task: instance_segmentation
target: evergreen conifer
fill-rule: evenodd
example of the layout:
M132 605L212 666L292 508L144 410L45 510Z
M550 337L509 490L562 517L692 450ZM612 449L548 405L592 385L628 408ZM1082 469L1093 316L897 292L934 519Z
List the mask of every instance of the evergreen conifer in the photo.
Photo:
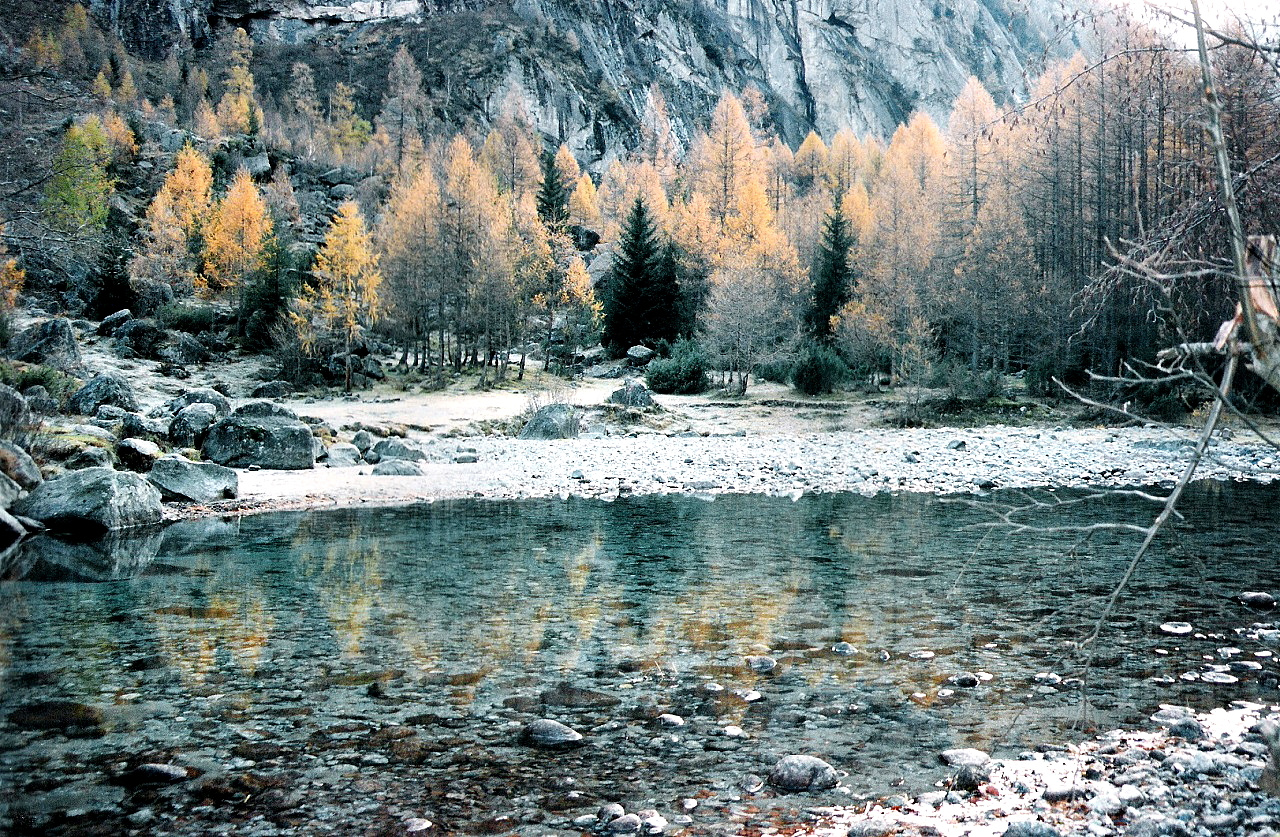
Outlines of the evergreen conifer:
M813 276L813 295L806 316L806 327L811 336L820 341L827 342L832 338L832 319L850 299L855 277L849 262L849 253L854 241L848 220L844 216L840 200L836 197L832 211L825 219Z
M673 341L681 331L680 298L677 271L669 266L675 259L665 259L650 213L643 199L638 197L633 204L624 225L607 282L603 342L619 357L632 346L639 344L653 345L662 340Z

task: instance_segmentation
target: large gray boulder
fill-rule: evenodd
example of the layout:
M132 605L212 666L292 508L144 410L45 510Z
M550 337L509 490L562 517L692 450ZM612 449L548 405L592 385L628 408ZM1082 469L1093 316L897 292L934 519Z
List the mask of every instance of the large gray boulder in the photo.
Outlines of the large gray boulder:
M614 391L607 399L608 403L627 407L642 408L653 407L655 403L650 391L643 381L636 379L627 379L620 389Z
M360 465L362 461L361 453L354 444L339 442L328 447L326 461L330 467L350 467Z
M838 774L830 764L816 757L805 755L788 755L776 763L768 778L769 784L785 791L816 791L836 787L839 781Z
M243 406L211 427L203 445L203 453L218 464L234 467L246 467L257 466L265 469L288 470L314 468L315 458L312 430L289 409L265 401L255 401Z
M108 468L91 467L82 470L69 472L41 484L12 506L15 513L38 520L51 530L80 535L94 535L113 530L158 523L162 520L161 496L159 491L139 474L115 471Z
M576 438L580 428L580 418L576 409L568 404L558 403L545 406L536 411L521 431L518 438L523 439L561 439Z
M415 461L399 459L391 459L380 462L373 467L372 474L376 476L420 476L424 474L421 466Z
M136 395L130 383L123 377L115 373L107 372L96 376L72 395L67 402L68 411L83 415L93 415L102 404L117 407L127 411L135 411L139 408Z
M42 482L43 478L41 471L31 456L22 447L11 441L0 440L0 472L16 482L23 488L30 490Z
M394 459L416 461L426 461L430 458L427 452L417 445L402 439L393 437L378 441L372 448L380 460L390 460Z
M160 448L155 442L142 438L125 438L117 444L116 455L120 465L129 470L144 473L148 472L156 460L163 454Z
M113 336L115 331L125 323L133 318L132 312L128 309L122 309L111 314L103 318L97 329L97 334L101 336Z
M149 481L159 489L163 499L203 503L235 498L238 494L238 475L234 470L215 463L194 462L175 453L158 459L154 464L148 476Z
M164 328L153 319L144 318L128 320L117 328L113 335L113 341L116 351L124 357L140 357L150 359L159 359L159 350L166 342L168 335Z
M217 408L214 404L199 402L190 404L180 410L169 425L168 436L171 443L180 447L201 447L209 429L219 418Z
M0 433L7 435L18 433L30 427L34 423L30 407L26 398L14 389L4 384L0 384Z
M637 345L629 348L626 354L626 359L629 365L636 367L646 366L657 354L654 350L642 345Z
M209 359L209 351L197 338L184 332L172 332L166 342L157 350L157 356L161 360L177 366L186 366L204 362Z
M11 339L8 351L11 358L19 361L40 364L67 372L77 370L83 362L70 321L65 318L54 318L32 325Z
M172 414L177 414L190 405L199 403L210 404L214 406L219 417L228 415L231 411L231 402L226 396L216 390L209 388L203 388L188 391L166 402L165 409Z

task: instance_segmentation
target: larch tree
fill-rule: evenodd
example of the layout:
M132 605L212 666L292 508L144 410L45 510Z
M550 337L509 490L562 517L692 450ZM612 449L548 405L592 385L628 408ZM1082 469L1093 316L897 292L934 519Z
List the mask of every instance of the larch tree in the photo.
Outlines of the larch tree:
M325 141L323 114L313 72L310 66L302 62L292 64L290 76L290 89L289 110L291 130L294 150L307 159L315 158L321 144Z
M196 281L196 289L202 296L215 297L244 286L245 281L261 266L263 249L272 231L272 222L265 203L247 170L240 168L226 194L213 211L205 227L204 271Z
M794 156L794 167L797 186L800 192L804 194L814 187L822 184L823 176L827 168L828 148L816 132L810 131L798 148Z
M370 140L372 129L370 123L359 115L354 98L354 91L347 83L339 82L334 87L330 96L329 121L327 134L329 144L339 160L347 159Z
M315 283L305 287L290 314L305 348L322 349L328 345L341 345L344 362L344 388L349 392L352 387L352 352L356 341L377 317L380 308L379 293L382 277L378 267L378 258L358 206L353 200L340 205L316 257L313 273Z
M109 199L114 190L114 180L106 170L111 157L111 146L98 116L91 116L81 122L73 123L64 135L60 149L53 159L52 175L45 190L43 206L44 212L51 225L62 232L78 237L92 237L102 232L107 220Z
M583 172L577 180L570 196L568 205L571 222L590 230L601 230L602 220L597 189L589 174Z
M423 136L428 124L430 113L430 105L423 88L423 77L412 56L402 44L393 58L389 68L387 90L377 122L378 129L386 134L391 145L397 171L403 168L407 159L411 161L421 156L423 149Z
M224 132L232 134L252 134L257 126L261 126L262 112L255 98L255 83L250 67L252 56L252 43L245 29L237 27L228 35L226 72L223 81L223 92L216 109L219 124Z
M567 145L562 143L554 153L554 163L558 171L561 182L566 190L566 194L572 190L582 174L581 169L574 155Z
M641 117L639 154L642 160L652 165L657 172L664 187L669 187L677 177L680 146L669 113L665 98L656 83L650 83Z
M699 146L697 183L710 202L713 215L723 226L737 209L736 199L742 192L746 182L760 175L754 138L749 121L740 100L731 93L724 92L713 112L708 133Z
M430 165L419 165L413 173L405 172L393 187L376 235L382 256L381 262L385 280L383 292L388 318L405 339L403 360L407 364L411 346L415 365L425 370L429 360L429 340L432 327L440 329L440 341L443 346L446 318L444 284L439 248L442 206L438 182ZM437 370L443 375L443 365Z
M538 153L531 140L534 132L522 100L513 94L507 97L503 104L503 108L486 137L481 150L480 157L482 162L496 178L499 189L513 205L532 192L539 181L541 167Z

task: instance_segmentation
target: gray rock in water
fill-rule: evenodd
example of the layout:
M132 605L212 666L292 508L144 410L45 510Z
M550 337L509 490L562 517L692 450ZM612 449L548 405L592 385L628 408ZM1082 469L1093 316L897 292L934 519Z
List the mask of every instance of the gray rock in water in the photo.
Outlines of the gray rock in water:
M1054 828L1042 822L1024 821L1009 824L1003 833L1003 837L1061 837L1060 832Z
M1254 610L1272 610L1276 605L1276 601L1272 595L1264 592L1250 592L1246 591L1238 594L1236 598L1240 603Z
M29 490L34 488L43 481L42 473L30 455L22 447L11 441L0 440L0 472L11 479L23 488Z
M94 467L67 473L39 485L26 497L17 502L13 509L16 513L36 519L54 531L64 531L82 535L157 523L162 519L161 493L144 478L137 474Z
M1184 823L1167 817L1161 814L1150 814L1131 822L1126 832L1129 837L1189 837L1192 833ZM1270 821L1268 817L1268 825Z
M113 373L101 373L78 390L68 399L67 407L70 412L85 415L91 415L102 405L111 405L127 411L136 411L139 405L133 389L129 382L121 376Z
M413 460L391 459L378 462L373 468L371 473L375 476L422 476L424 472L419 464Z
M234 470L214 463L194 462L175 453L158 459L154 464L148 476L149 481L158 488L164 500L205 503L234 498L238 495L238 475Z
M780 760L774 767L768 777L768 784L786 791L817 791L835 787L838 783L838 775L833 767L821 759L806 755L789 755Z
M431 457L421 446L403 439L393 437L378 441L373 447L381 461L392 460L427 461Z
M606 825L604 830L608 833L613 834L638 834L641 830L643 826L641 819L637 814L626 814L613 820Z
M543 718L531 722L524 727L521 736L522 743L542 749L567 749L580 746L584 736L569 727L555 720Z
M235 467L257 466L264 469L287 470L309 469L314 467L315 455L312 430L291 411L267 401L255 401L243 406L211 427L205 440L203 450L208 457L219 464Z
M338 442L328 447L326 461L330 467L349 467L361 464L361 452L354 444Z
M122 309L111 314L103 319L96 330L98 335L102 336L111 337L119 327L133 318L132 312L128 309Z
M831 648L831 651L837 655L846 656L850 656L857 653L857 648L850 643L843 641L835 643Z
M9 344L8 353L11 358L20 361L45 365L66 372L74 371L80 367L82 359L71 323L65 318L54 318L34 324L13 337Z
M646 365L653 359L656 354L653 350L642 345L637 345L629 348L626 354L626 359L628 364L634 367L638 367Z
M617 803L607 803L599 808L595 818L598 823L604 825L625 815L626 811L622 805Z
M275 380L260 384L252 390L251 397L257 399L270 399L281 398L290 395L293 391L292 385L285 381L281 380Z
M165 404L165 411L175 416L190 405L200 403L213 405L219 417L225 416L231 413L231 404L227 396L211 388L201 388L186 392L172 399ZM288 412L289 417L297 418L293 413ZM252 402L241 408L241 410L251 406ZM263 414L274 414L270 411Z
M754 671L760 673L767 673L772 672L776 669L778 664L776 660L769 656L759 655L761 656L748 656L746 659L749 667Z
M980 767L990 762L990 756L985 752L972 748L955 748L941 752L939 758L946 765L958 767L969 765Z
M655 809L646 809L638 811L635 815L639 818L641 825L641 833L648 835L659 835L665 833L669 824L668 820L664 817Z
M635 408L646 408L654 406L655 402L648 387L641 381L637 379L627 379L620 389L614 391L607 399L608 403Z
M545 406L537 410L521 431L518 438L522 439L545 440L576 438L580 429L580 417L577 410L571 404L557 403Z
M967 672L962 672L951 676L947 679L947 683L958 688L974 688L979 684L980 680L975 674Z
M184 407L175 415L168 428L168 437L171 443L179 447L201 448L209 428L219 419L216 405L205 402L197 402Z
M162 452L157 444L146 439L132 438L126 438L117 445L116 452L117 458L121 465L129 470L144 473L149 471Z

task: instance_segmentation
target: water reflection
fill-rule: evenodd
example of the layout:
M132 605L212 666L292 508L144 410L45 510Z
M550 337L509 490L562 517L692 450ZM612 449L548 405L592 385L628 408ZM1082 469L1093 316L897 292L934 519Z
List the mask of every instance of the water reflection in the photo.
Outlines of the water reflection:
M643 718L656 709L742 726L757 751L837 752L864 761L861 782L872 788L922 747L947 744L1026 746L1056 736L1082 712L1075 691L1036 674L1078 675L1073 648L1127 563L1131 545L1113 533L1081 545L1069 536L1014 539L967 527L983 518L973 510L925 496L823 496L800 499L725 496L711 503L669 495L615 501L457 502L414 507L199 521L86 546L39 539L7 563L0 599L0 713L42 697L97 702L164 700L174 735L217 714L207 696L236 694L238 718L260 724L300 706L322 718L377 716L399 721L426 712L508 717L556 683L569 682L624 698L615 718ZM1206 704L1271 695L1280 672L1264 643L1235 632L1257 619L1229 598L1242 589L1275 590L1280 579L1270 548L1277 542L1276 488L1209 483L1190 492L1182 522L1141 571L1098 651L1090 711L1102 725L1138 720L1162 701ZM1228 645L1262 668L1242 667L1233 685L1182 680ZM1150 515L1148 505L1118 498L1096 507L1074 507L1073 522ZM1199 635L1181 639L1160 635L1155 626L1173 620L1191 622ZM947 683L958 671L983 678L974 690ZM750 656L773 657L773 669L748 665Z

